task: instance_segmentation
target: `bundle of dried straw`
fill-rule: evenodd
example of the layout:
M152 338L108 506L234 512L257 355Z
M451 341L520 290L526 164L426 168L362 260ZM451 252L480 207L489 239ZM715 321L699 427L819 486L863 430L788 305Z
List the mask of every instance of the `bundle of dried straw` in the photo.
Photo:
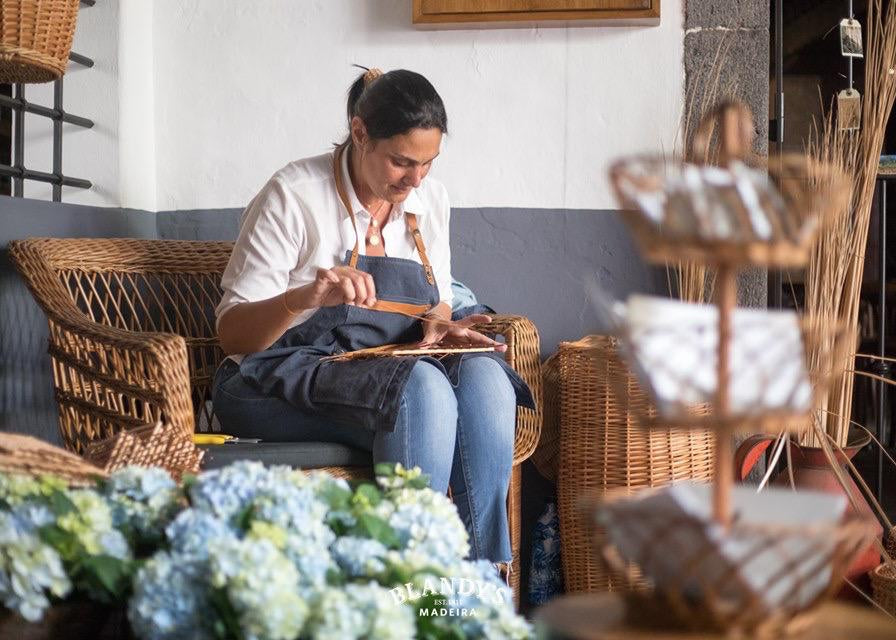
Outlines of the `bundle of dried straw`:
M838 212L821 232L805 273L805 313L830 325L857 326L860 292L872 202L886 126L896 98L896 1L869 0L866 34L865 87L861 129L857 131L838 130L835 118L829 115L810 145L810 153L824 162L832 164L853 178L853 191L848 207ZM850 425L855 353L851 352L824 403L819 408L814 426L799 434L800 445L822 447L822 440L829 440L842 447L846 445Z

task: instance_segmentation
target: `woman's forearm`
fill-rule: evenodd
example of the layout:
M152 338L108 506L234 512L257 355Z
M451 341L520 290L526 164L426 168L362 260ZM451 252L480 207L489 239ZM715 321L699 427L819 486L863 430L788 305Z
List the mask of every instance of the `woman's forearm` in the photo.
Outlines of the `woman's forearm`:
M226 311L218 323L218 335L223 351L227 354L244 354L260 352L272 345L289 327L296 314L304 309L300 306L302 295L297 295L298 289L293 289L265 300L241 303Z

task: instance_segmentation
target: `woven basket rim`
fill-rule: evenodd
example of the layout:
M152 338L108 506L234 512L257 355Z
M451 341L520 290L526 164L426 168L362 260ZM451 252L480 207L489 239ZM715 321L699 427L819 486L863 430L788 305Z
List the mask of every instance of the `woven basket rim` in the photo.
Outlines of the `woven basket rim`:
M885 583L890 583L896 586L896 562L891 563L889 562L884 562L871 571L872 578Z

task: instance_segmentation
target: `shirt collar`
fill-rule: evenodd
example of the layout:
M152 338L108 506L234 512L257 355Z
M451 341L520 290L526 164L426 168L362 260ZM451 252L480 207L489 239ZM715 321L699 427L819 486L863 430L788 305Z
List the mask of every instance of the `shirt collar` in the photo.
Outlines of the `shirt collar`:
M341 163L342 179L345 186L349 202L355 215L367 214L366 210L358 198L351 180L348 169L349 147L341 155ZM406 212L418 215L422 215L426 213L422 200L417 192L417 189L412 189L404 201L393 208L390 220L404 215ZM348 212L343 209L343 218L348 218Z

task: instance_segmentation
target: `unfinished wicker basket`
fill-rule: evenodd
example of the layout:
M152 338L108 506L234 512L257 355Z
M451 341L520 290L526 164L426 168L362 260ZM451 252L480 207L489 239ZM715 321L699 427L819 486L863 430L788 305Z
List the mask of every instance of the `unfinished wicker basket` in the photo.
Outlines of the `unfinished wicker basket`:
M159 423L122 431L104 440L91 443L88 447L85 457L109 472L129 465L144 466L156 466L166 469L178 482L185 473L198 473L204 452L197 448L190 437L186 437L179 431L170 426Z
M0 83L38 83L52 81L62 76L66 69L76 24L79 0L3 0L0 4Z
M599 496L612 489L636 490L647 487L660 487L679 480L710 481L713 471L714 436L712 432L693 429L663 430L647 430L640 427L632 409L648 414L652 411L648 400L616 354L616 339L594 335L575 342L562 342L559 348L559 404L560 444L557 489L565 585L568 592L594 592L628 587L629 580L610 569L596 551L592 525L583 519L581 504L582 496ZM628 379L629 398L624 404L619 401L610 381L621 376Z
M63 478L72 486L87 486L95 483L97 479L107 476L106 471L89 463L76 454L70 452L33 437L20 434L2 432L0 436L0 472L32 476L53 475Z

